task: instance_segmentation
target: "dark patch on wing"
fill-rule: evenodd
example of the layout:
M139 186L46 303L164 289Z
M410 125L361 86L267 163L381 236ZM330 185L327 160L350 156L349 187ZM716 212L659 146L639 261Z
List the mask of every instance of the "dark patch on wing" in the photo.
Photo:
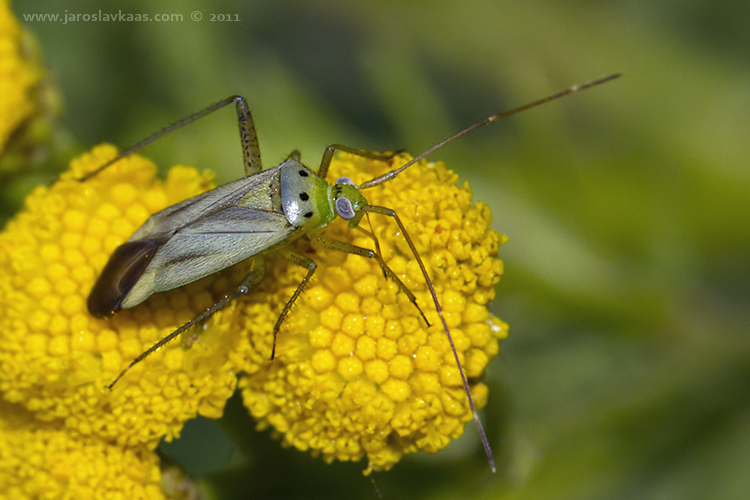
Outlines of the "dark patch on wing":
M87 304L89 312L96 317L108 317L119 311L123 300L138 281L158 250L170 238L165 236L161 238L139 240L122 244L114 251L91 291L88 298Z

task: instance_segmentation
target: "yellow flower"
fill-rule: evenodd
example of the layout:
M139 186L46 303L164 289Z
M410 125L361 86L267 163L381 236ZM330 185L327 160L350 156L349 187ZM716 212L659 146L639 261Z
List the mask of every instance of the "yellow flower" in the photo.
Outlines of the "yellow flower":
M102 146L72 162L71 171L51 188L37 187L27 199L25 209L10 221L0 237L0 366L0 388L6 400L23 406L44 421L63 421L70 430L130 446L145 443L153 447L163 438L178 436L184 422L200 414L214 419L221 415L226 399L235 391L236 375L225 361L237 335L226 335L231 324L214 325L201 335L200 345L184 350L177 343L150 358L147 364L137 367L110 392L105 388L119 371L140 352L218 300L222 293L210 294L210 285L222 276L155 297L146 304L106 320L91 318L86 307L87 294L112 251L135 231L150 214L211 187L210 176L185 167L174 167L165 181L155 179L155 165L137 156L131 157L84 184L74 180L117 154L112 146Z
M386 280L376 263L362 257L311 247L306 237L293 244L320 264L311 287L304 293L279 334L276 360L270 362L273 323L305 273L279 258L268 257L266 278L253 292L134 367L109 392L105 388L130 361L161 338L236 289L252 263L243 263L187 286L154 296L140 305L104 320L91 317L86 309L87 295L110 254L156 211L211 188L211 176L188 167L172 167L165 181L156 180L154 164L134 154L84 183L74 180L116 155L112 146L101 146L71 162L71 168L52 188L38 187L26 200L26 208L11 221L0 236L0 387L4 400L20 407L40 423L78 437L79 441L119 445L124 452L154 448L161 438L177 437L185 421L199 414L212 418L220 416L227 398L234 392L238 374L246 405L262 427L272 426L287 443L323 456L327 460L357 460L368 454L369 470L389 469L404 453L435 452L460 435L471 416L453 356L423 278L403 236L390 218L378 215L370 217L384 258L414 295L432 325L429 329L403 292ZM399 213L426 265L441 302L478 408L486 404L487 388L479 382L486 365L498 352L498 341L507 335L507 327L486 310L503 265L493 257L505 237L490 229L490 208L480 203L472 206L468 186L456 187L457 176L440 165L419 164L387 183L365 192L371 203L388 206ZM346 175L358 183L390 168L385 163L339 155L331 164L330 178ZM370 248L373 240L337 220L324 235Z
M0 0L0 153L2 153L11 135L34 115L39 105L35 89L41 78L41 72L35 68L36 63L30 62L25 54L24 33L10 10L7 0Z
M77 436L60 424L45 424L34 420L33 416L18 406L0 402L0 498L18 500L26 498L49 499L92 500L106 498L127 500L144 499L154 500L166 498L160 486L162 480L157 455L144 445L131 448L124 448L97 438Z
M427 328L416 309L394 283L386 281L376 261L314 246L304 239L295 245L297 251L311 256L319 265L313 284L297 302L297 308L280 330L274 363L268 363L274 320L306 272L283 261L269 267L263 284L241 305L244 330L251 333L232 355L242 372L240 386L245 403L262 428L271 426L283 436L283 443L321 455L327 460L358 460L367 454L370 470L388 470L404 453L437 452L461 434L471 414L454 357L420 269L395 221L384 215L370 216L384 259L415 295L432 326ZM478 407L485 405L488 389L479 381L487 364L498 352L498 341L507 335L507 325L490 315L487 308L502 270L502 262L493 257L506 237L489 228L491 220L490 208L480 202L473 206L469 186L457 187L458 177L440 164L421 162L383 185L362 192L372 204L393 208L398 213L427 266ZM392 165L341 153L331 164L329 179L347 176L359 184L409 160L408 154L399 156ZM346 221L338 220L325 230L324 236L371 248L374 241L362 232L348 229ZM365 218L360 227L370 230Z

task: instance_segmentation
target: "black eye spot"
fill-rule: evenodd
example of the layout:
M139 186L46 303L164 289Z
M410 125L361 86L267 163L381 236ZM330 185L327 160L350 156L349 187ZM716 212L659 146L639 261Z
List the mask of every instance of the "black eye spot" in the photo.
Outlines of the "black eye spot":
M309 200L309 195L305 192L301 192L299 196L302 201L306 201Z
M310 218L313 216L313 212L308 212L304 214L304 217L309 219Z
M304 170L299 170L299 175L302 177L306 177L310 175Z

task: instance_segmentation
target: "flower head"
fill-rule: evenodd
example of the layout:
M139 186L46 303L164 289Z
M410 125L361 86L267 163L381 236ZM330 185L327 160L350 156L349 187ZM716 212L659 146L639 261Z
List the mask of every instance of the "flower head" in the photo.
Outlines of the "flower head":
M370 470L389 469L404 453L437 452L462 433L471 413L452 351L424 278L406 240L393 219L379 214L369 218L384 259L411 292L432 326L426 326L417 309L395 283L386 279L376 260L315 246L302 239L294 249L313 258L319 265L313 284L297 302L295 313L281 328L274 363L268 363L272 340L272 327L279 312L306 273L283 261L270 266L264 282L241 306L247 338L232 355L239 361L240 385L245 403L262 428L270 426L283 436L283 443L321 455L327 460L357 460L367 454ZM371 204L393 208L403 221L426 266L442 306L477 406L484 407L488 390L479 381L487 364L498 352L498 341L507 335L507 326L489 313L487 307L502 270L502 262L493 257L506 237L489 228L491 217L489 208L480 202L473 206L468 185L456 186L458 177L440 164L421 162L381 186L363 192ZM409 160L408 154L397 157L392 165L342 153L331 165L330 179L346 176L358 184ZM325 230L324 236L368 248L374 248L372 236L351 229L340 219ZM370 231L366 218L360 225Z
M22 171L27 172L30 166L34 166L42 162L51 152L51 145L56 142L61 145L67 141L65 134L55 133L59 129L54 120L60 109L58 92L40 62L41 57L33 36L21 27L11 11L7 0L0 0L0 175Z
M36 106L31 94L40 76L26 60L23 53L22 30L5 0L0 0L0 151L2 151L11 133L33 113Z
M104 320L91 317L86 308L86 299L94 281L114 249L125 241L152 213L211 187L210 176L185 167L174 167L165 181L157 180L155 165L137 156L130 157L83 184L76 179L117 154L112 146L102 146L72 162L70 172L50 188L38 187L27 197L25 209L10 221L0 237L0 303L3 309L0 321L0 389L7 401L21 404L43 421L63 421L67 427L85 435L96 436L127 445L148 444L153 447L165 436L169 439L178 434L184 422L199 413L208 417L220 417L226 399L233 393L236 382L234 371L226 367L226 354L233 346L232 338L217 340L230 326L210 323L197 347L182 350L177 343L150 358L148 369L139 366L112 391L105 390L116 374L136 355L219 299L220 293L212 295L209 288L219 277L156 297L143 306Z

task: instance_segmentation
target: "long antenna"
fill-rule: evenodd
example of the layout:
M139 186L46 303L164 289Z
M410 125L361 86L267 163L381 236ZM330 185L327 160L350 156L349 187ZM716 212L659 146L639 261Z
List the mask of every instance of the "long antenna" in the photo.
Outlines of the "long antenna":
M385 173L358 186L360 190L370 188L391 180L407 168L456 139L480 127L503 118L529 109L576 92L588 89L615 79L623 75L620 73L616 73L603 78L579 85L575 85L557 93L510 110L493 115L463 130L435 145L417 156L402 166L398 168Z

